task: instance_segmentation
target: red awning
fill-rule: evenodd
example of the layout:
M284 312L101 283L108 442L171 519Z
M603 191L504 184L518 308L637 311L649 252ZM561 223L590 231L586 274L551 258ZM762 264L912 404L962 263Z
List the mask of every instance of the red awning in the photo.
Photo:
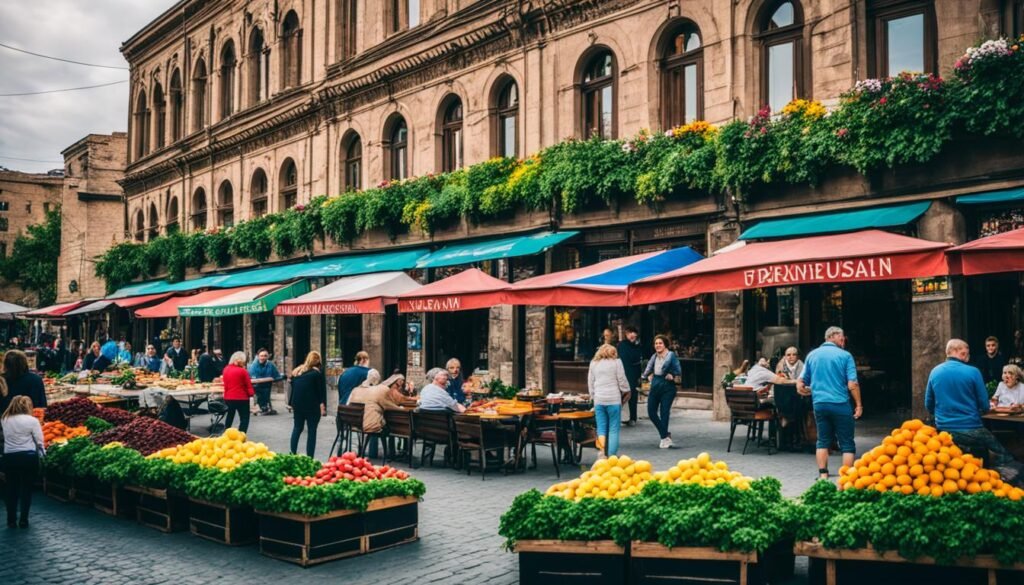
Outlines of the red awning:
M417 312L445 312L488 308L503 302L503 292L509 288L509 283L490 276L478 269L472 268L455 275L424 286L416 290L397 296L399 311L404 313Z
M949 250L952 265L959 268L962 274L969 275L1024 271L1024 228L1011 231L975 240Z
M950 274L944 252L950 245L876 230L753 243L730 252L710 257L673 272L639 281L630 287L630 304L647 304L673 301L705 293L804 284L906 279Z
M58 318L75 309L89 303L95 302L95 299L84 300L67 303L53 305L33 310L23 314L22 317L32 319Z
M397 303L396 295L420 289L422 286L403 272L394 272L375 273L342 278L304 295L279 303L273 314L291 316L331 314L380 314L385 312L385 307Z
M653 257L657 252L639 255L612 259L579 268L540 275L517 282L510 287L505 296L509 304L541 306L595 306L600 307L625 306L627 302L627 289L623 288L568 286L572 282L623 267L635 262L637 257Z
M161 293L159 294L145 295L141 296L113 299L112 302L119 307L127 309L132 308L149 303L159 301L167 298L173 295L175 293Z
M172 297L161 303L153 306L137 310L134 315L139 318L172 318L180 316L178 310L180 306L196 305L207 303L249 288L266 288L264 287L241 287L243 288L220 289L210 290L193 295Z

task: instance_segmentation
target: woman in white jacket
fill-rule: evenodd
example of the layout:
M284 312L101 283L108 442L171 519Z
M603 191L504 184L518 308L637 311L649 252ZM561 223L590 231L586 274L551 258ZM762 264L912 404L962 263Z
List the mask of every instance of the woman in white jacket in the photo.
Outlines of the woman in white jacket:
M588 380L588 389L594 401L598 436L597 446L603 457L617 454L621 421L621 411L623 400L628 398L630 390L627 377L615 347L605 343L597 350L589 367Z

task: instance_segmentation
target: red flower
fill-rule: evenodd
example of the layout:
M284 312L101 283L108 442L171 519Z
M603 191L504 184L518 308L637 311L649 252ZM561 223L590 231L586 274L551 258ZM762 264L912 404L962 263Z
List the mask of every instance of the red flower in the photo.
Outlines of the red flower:
M836 131L836 133L837 137L842 138L846 137L848 133L848 129L846 128L840 128L840 129Z
M887 98L883 96L883 97L879 99L878 103L881 105L883 105L887 103Z

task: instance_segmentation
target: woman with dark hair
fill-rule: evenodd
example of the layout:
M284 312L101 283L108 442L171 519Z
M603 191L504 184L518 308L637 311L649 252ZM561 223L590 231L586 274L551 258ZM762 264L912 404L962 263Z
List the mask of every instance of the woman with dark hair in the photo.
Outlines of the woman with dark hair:
M296 454L298 443L304 428L307 430L306 453L310 458L315 456L317 428L321 417L325 415L327 399L326 388L326 379L322 372L322 357L317 351L311 351L303 364L294 369L291 374L291 391L289 397L289 404L293 410L293 427L290 443L291 454Z
M648 400L648 415L658 431L661 439L659 449L671 448L673 444L669 430L669 418L673 402L676 395L676 382L681 376L681 365L675 354L668 349L669 339L663 335L656 335L654 341L655 354L650 358L643 375L644 378L650 378L651 384Z
M44 383L39 376L29 371L28 362L26 354L19 350L10 350L5 354L3 363L4 367L3 376L7 386L7 394L0 401L0 411L5 411L15 396L28 396L35 407L43 408L47 406Z

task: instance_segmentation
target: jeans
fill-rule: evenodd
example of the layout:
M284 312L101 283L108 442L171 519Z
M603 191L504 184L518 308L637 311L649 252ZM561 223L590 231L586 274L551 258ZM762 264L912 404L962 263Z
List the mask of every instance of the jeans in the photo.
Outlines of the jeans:
M1013 457L991 432L985 427L963 431L948 431L952 436L954 443L964 451L972 454L983 459L988 467L994 468L1004 466L1015 461Z
M595 406L595 416L598 436L606 437L605 450L606 455L616 455L618 450L621 413L622 404L599 404Z
M271 386L263 387L257 386L255 389L255 395L257 403L261 411L267 411L271 409Z
M849 402L839 403L826 402L813 404L815 422L817 427L817 437L816 448L821 449L828 449L834 437L837 441L842 453L855 453L853 408Z
M648 415L658 431L661 439L669 438L669 420L671 409L676 393L676 388L673 381L669 381L659 375L652 378L650 393L648 397Z
M16 513L20 504L20 518L22 522L27 522L31 503L33 484L37 476L39 468L39 456L33 452L6 453L3 458L3 467L5 472L6 482L5 500L7 511L7 524L13 524L16 520Z
M250 416L250 405L249 400L225 400L228 409L225 424L225 428L230 428L233 423L236 410L239 416L239 425L238 429L242 432L247 432Z
M297 409L293 411L293 427L291 435L290 444L291 453L296 454L298 442L305 426L307 431L306 448L306 453L310 458L315 456L317 428L321 415L319 411L307 412L302 412Z
M626 375L630 390L628 403L629 415L629 421L635 422L638 418L638 401L639 393L637 388L640 375L639 369L626 369Z

